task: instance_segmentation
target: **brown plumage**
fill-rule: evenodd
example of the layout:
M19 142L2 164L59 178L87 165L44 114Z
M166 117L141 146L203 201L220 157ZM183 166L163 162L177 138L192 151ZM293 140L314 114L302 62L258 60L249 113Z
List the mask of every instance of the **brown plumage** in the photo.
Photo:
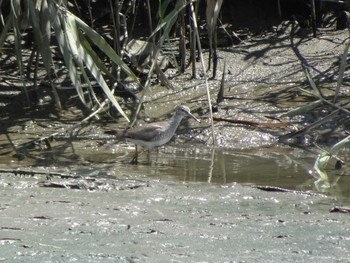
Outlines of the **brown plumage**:
M190 109L186 106L178 106L174 115L169 121L149 123L143 125L128 129L124 130L110 131L106 131L107 134L113 134L121 138L125 138L126 140L149 150L162 145L167 144L174 135L181 121L185 117L190 117L199 122L201 121L191 114ZM137 151L132 162L137 164Z

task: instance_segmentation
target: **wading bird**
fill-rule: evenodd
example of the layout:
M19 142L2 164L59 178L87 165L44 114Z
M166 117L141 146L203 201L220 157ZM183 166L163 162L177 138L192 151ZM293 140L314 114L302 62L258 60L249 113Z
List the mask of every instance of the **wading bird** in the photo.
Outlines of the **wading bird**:
M147 149L148 151L152 149L163 145L169 142L174 135L179 125L184 117L190 117L199 122L201 121L193 115L188 107L181 105L176 108L176 112L169 121L149 123L144 125L124 130L114 131L107 131L104 133L116 135L118 137L123 138L135 144L135 153L131 163L136 165L138 162L138 156L137 145Z

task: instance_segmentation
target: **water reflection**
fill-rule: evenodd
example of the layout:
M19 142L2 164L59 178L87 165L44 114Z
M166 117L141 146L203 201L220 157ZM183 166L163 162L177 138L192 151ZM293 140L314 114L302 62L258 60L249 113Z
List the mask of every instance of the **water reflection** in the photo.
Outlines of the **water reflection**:
M36 155L29 155L22 160L14 160L8 157L2 156L0 168L15 169L22 167L28 167L32 170L43 168L48 171L54 170L58 172L74 174L79 176L100 177L111 177L118 178L130 175L134 177L143 176L159 179L179 180L186 182L202 182L222 184L234 183L280 187L293 190L312 191L319 191L334 196L339 202L350 203L350 188L349 165L344 165L339 171L334 168L335 161L329 163L327 169L331 185L328 189L316 189L315 184L315 178L310 175L316 158L316 154L295 148L272 147L247 149L243 150L208 147L201 145L190 145L186 147L175 145L170 145L151 152L149 162L146 154L140 157L140 165L130 165L134 149L130 144L115 144L111 146L96 147L92 144L91 148L77 144L73 147L67 148L63 151L40 152ZM339 157L347 163L349 151L345 151Z
M236 182L250 184L265 184L283 187L294 187L299 184L305 182L306 179L311 179L306 169L311 167L313 162L313 156L303 157L303 162L297 163L296 160L282 152L277 151L272 151L272 149L254 150L226 150L215 148L192 155L183 150L174 148L173 151L165 151L162 155L158 154L157 162L152 163L153 167L164 166L166 163L168 167L166 172L180 180L189 181L197 181L215 183L227 183Z
M328 166L329 175L332 186L330 189L316 189L315 184L315 178L310 175L315 159L315 154L304 151L300 149L290 148L269 148L242 150L229 150L218 148L194 149L190 150L174 147L167 147L158 153L156 152L151 154L151 164L146 170L153 170L149 176L169 176L177 180L186 181L193 181L215 183L223 184L235 182L243 184L264 185L287 188L293 190L304 190L321 191L327 194L333 195L341 200L348 200L350 196L350 188L349 167L345 166L340 170L332 169L332 163ZM347 155L346 153L340 157L346 161Z

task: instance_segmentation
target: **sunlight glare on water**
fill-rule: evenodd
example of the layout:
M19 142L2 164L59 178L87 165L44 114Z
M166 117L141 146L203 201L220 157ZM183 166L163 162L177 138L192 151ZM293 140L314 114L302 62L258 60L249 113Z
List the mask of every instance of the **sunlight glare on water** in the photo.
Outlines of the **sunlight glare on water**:
M242 150L208 149L197 148L187 149L172 147L168 147L159 153L151 153L151 167L148 169L159 169L161 173L151 173L156 176L165 176L184 181L192 181L225 184L236 182L242 184L269 186L285 188L290 190L313 191L321 191L327 194L333 195L342 199L348 199L350 196L350 180L348 175L349 171L349 167L345 165L341 170L336 170L332 167L333 163L329 163L329 177L332 187L329 189L317 189L315 186L315 178L310 175L315 161L315 155L304 151L300 149L284 148L266 148ZM344 154L343 159L348 155Z

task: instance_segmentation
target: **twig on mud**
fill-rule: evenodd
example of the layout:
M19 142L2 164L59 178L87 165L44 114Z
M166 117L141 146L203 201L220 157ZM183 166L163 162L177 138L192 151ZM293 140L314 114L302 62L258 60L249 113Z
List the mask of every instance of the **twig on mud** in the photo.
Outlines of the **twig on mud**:
M295 21L293 21L292 24L292 29L290 35L290 41L292 49L299 61L300 61L302 69L303 69L309 81L308 75L311 68L317 72L317 73L321 74L323 73L310 65L307 61L302 55L298 49L297 46L294 41L295 29ZM317 91L322 98L323 96L323 95L316 85ZM312 88L314 88L313 86Z
M350 111L343 107L349 104L348 103L342 104L344 105L339 105L335 103L337 99L342 81L343 75L345 68L347 53L349 48L350 42L348 42L345 48L339 72L339 75L337 83L336 92L333 102L330 101L324 97L320 88L316 84L311 76L310 71L311 67L305 59L300 53L295 44L293 36L294 35L295 27L294 23L292 24L291 39L291 46L295 54L300 61L301 62L301 66L312 90L313 91L309 91L301 88L298 89L307 94L316 97L318 100L312 104L314 104L313 106L317 106L321 103L327 104L337 109L325 117L300 130L287 135L282 137L285 139L293 137L307 132L317 127L333 118L335 116L339 114L339 111L342 111L350 115ZM312 107L308 109L312 111ZM320 72L315 69L317 72Z
M342 84L343 80L344 73L345 71L346 63L348 55L348 53L350 45L350 41L348 41L344 50L344 52L342 56L339 72L335 94L333 102L336 103L338 97L340 92L340 88Z
M218 104L224 100L224 94L225 82L226 66L226 58L224 61L224 64L222 76L221 80L220 85L219 91L217 97L217 102L216 100L217 104Z
M346 66L347 62L348 53L350 45L350 40L348 40L346 45L344 49L343 56L342 54L341 60L338 77L336 89L334 98L333 102L336 103L338 96L340 92L340 88L343 82L343 79ZM349 15L346 11L347 21L348 19L347 23L349 24ZM350 36L350 29L348 26L349 34Z
M232 123L239 124L247 125L257 127L276 128L278 128L290 126L293 124L289 122L280 122L276 123L264 122L258 122L241 120L231 119L217 117L213 117L213 120L216 121L220 121Z
M206 85L206 91L208 106L210 115L210 119L212 134L212 144L215 145L215 137L213 119L213 115L212 108L211 99L208 82L208 77L206 71L203 57L202 52L200 38L198 30L196 13L195 13L193 4L193 0L191 0L190 3L190 7L192 18L194 25L194 30L196 35L198 48L200 55L200 59Z
M267 185L266 186L262 185L253 185L250 187L255 188L263 191L270 192L283 192L297 194L305 195L310 196L316 196L320 195L319 193L315 193L307 191L292 190L280 187L271 186Z
M13 169L0 169L0 174L4 174L9 173L7 174L22 175L27 175L31 176L38 175L45 175L48 177L54 177L52 176L59 177L64 179L73 178L80 178L80 176L56 172L46 171L37 170L33 169L27 170L29 169L20 169L17 168Z
M302 128L301 130L295 131L289 134L285 135L280 138L282 140L288 139L305 133L321 125L330 119L339 114L339 109L337 109L330 114L319 120L311 124L306 127Z
M312 68L306 60L300 53L294 42L294 40L293 36L295 32L295 24L293 21L292 25L291 36L290 35L291 46L297 58L299 59L301 63L301 67L302 67L306 77L311 87L314 92L306 92L313 96L317 98L325 103L330 105L349 114L350 114L350 111L344 108L345 105L341 106L337 104L333 103L326 99L325 98L321 91L317 86L313 80L310 73L310 68ZM334 102L336 102L336 101L342 81L338 79L338 80ZM342 79L345 66L341 65L339 76ZM343 59L342 64L345 64L346 60L346 57L343 53L342 61ZM347 53L350 41L347 46L345 48L344 53ZM322 73L313 67L314 70L320 74ZM345 58L345 62L343 62L344 60Z
M316 85L311 77L308 72L309 71L305 71L305 73L311 86L316 93L317 94L315 94L311 92L310 95L316 96L319 99L325 103L338 109L345 112L345 113L350 114L350 111L344 108L344 106L348 105L350 103L346 103L343 105L339 105L331 102L324 98L321 93L318 93L317 90L319 90L316 86Z
M341 213L350 213L350 207L342 207L336 206L330 209L331 214L332 213L336 213L334 212Z

